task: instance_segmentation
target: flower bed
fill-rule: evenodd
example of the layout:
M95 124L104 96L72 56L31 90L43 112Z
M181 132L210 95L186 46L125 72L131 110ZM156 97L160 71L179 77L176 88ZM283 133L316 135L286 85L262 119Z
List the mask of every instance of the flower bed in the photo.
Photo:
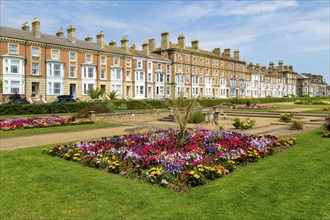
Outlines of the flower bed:
M277 108L278 106L262 105L253 105L255 106L251 105L243 105L241 106L237 106L234 108L239 109L264 109Z
M184 144L179 145L180 132L176 130L162 130L153 133L118 136L87 142L80 142L62 146L55 146L48 149L43 149L43 152L53 156L57 156L68 160L75 161L87 166L97 168L101 170L131 178L143 179L149 182L172 188L177 191L184 191L192 187L205 184L208 181L219 178L234 170L236 166L244 165L250 162L255 162L262 158L272 154L280 149L295 145L295 139L286 140L278 138L274 136L259 136L243 134L227 131L221 131L214 133L208 130L187 130Z
M26 129L35 128L46 127L61 126L70 125L89 124L94 123L93 121L89 120L73 120L72 118L50 117L37 118L35 117L28 117L26 118L15 118L1 119L0 122L0 129L3 130L9 130Z

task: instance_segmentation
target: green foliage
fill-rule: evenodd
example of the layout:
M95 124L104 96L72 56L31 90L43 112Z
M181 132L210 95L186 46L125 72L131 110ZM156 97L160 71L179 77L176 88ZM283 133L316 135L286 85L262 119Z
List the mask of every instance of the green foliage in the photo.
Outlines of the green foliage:
M328 219L330 198L329 192L330 176L329 169L329 140L320 137L321 128L297 136L297 145L263 161L238 170L232 175L222 178L188 193L175 193L167 189L137 180L128 179L80 166L79 164L64 160L51 158L47 155L40 154L41 147L4 151L0 153L1 208L1 219L130 219L165 219ZM47 203L41 199L47 195Z
M292 120L293 116L293 114L291 113L284 113L280 115L280 119L281 121L288 122Z
M204 114L200 111L195 111L197 112L192 112L188 120L188 123L194 123L198 124L203 122L204 120Z
M296 120L294 120L291 126L291 129L296 130L303 130L304 129L304 125L302 121Z
M96 88L95 90L92 86L87 92L87 95L90 96L91 99L98 99L102 96L104 92L101 88Z
M232 123L235 128L238 129L248 129L252 128L255 124L255 120L249 118L244 121L240 119L242 118L239 117L235 117L237 118L234 118Z
M111 92L107 93L108 98L111 100L117 100L118 95L117 92L118 91L109 91Z

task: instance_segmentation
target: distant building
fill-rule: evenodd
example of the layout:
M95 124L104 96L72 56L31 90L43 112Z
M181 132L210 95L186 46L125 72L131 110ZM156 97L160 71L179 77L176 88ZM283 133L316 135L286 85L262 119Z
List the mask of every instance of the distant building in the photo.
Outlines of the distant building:
M320 97L327 96L327 85L323 79L323 75L314 75L310 73L301 73L303 74L298 74L297 83L297 91L298 91L297 95L300 96Z

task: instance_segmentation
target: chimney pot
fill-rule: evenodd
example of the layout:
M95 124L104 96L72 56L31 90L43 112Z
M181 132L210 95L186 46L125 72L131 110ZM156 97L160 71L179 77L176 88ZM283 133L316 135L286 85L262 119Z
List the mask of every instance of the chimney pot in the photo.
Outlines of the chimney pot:
M85 37L85 41L88 42L92 42L92 36L88 35Z
M61 37L65 36L64 35L64 31L63 33L62 28L58 29L58 30L56 34L56 36Z
M29 27L28 22L25 22L22 26L22 30L27 31L29 31Z
M111 46L116 46L116 41L115 40L111 40L109 44Z

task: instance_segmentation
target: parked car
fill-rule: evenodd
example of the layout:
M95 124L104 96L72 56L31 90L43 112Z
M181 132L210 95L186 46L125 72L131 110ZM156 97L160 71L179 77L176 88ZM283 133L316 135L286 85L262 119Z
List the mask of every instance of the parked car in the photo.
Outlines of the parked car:
M30 104L27 100L23 99L13 99L8 102L4 104Z
M67 103L72 103L77 101L74 99L73 100L73 96L69 95L59 95L61 96L57 96L57 100L50 103L52 104L56 104Z

